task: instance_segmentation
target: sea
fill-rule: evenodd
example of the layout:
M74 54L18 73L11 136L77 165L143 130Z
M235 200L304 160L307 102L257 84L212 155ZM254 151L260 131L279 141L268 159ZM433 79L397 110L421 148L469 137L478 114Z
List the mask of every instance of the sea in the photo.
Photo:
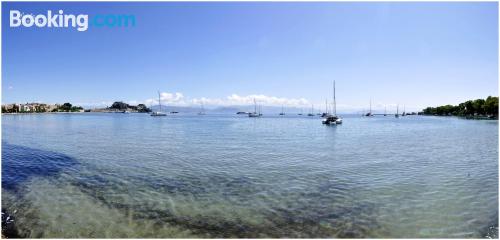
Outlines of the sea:
M498 238L499 188L498 120L468 120L455 117L411 116L396 118L392 115L368 117L345 115L341 125L323 125L319 116L265 114L259 118L250 118L245 115L229 114L176 114L156 118L143 113L86 113L50 114L31 114L2 115L1 173L2 185L2 235L9 237L36 238L380 238Z

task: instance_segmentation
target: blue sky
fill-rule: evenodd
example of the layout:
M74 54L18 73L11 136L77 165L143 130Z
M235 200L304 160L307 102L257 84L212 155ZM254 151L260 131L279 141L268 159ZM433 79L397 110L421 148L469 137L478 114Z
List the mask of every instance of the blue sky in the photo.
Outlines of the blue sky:
M336 79L338 109L349 110L367 108L371 97L375 108L391 107L398 103L410 109L458 102L498 94L498 6L496 2L470 3L346 3L342 2L300 3L239 2L211 3L62 3L4 2L2 10L2 99L3 103L35 101L54 103L67 101L87 105L100 105L119 100L134 103L152 101L159 90L163 92L162 99L170 104L183 105L197 104L202 98L206 105L234 105L250 103L255 96L265 105L295 105L324 104L325 98L331 99L331 82ZM137 26L125 28L90 28L82 33L71 28L9 28L9 10L38 14L60 10L75 14L134 14Z

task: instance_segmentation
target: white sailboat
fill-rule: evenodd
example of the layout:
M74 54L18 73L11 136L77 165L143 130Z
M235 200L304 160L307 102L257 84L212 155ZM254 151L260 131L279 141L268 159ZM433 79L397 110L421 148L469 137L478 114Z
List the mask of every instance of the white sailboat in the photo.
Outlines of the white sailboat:
M155 117L163 116L167 116L167 114L162 112L162 109L160 96L160 92L158 90L158 99L159 107L159 111L153 112L149 115Z
M334 110L333 117L336 118L335 123L338 124L342 124L342 117L341 119L338 115L337 117L336 110L336 98L335 94L336 96L335 86L335 82L334 80L333 87L333 94L334 106Z
M330 125L331 124L342 124L342 118L336 115L336 98L335 80L333 83L333 111L332 115L329 114L328 113L326 118L321 121L323 122L321 123Z
M263 115L260 112L260 105L259 108L259 112L257 112L257 106L255 98L254 99L254 112L252 112L248 113L248 116L251 117L259 117Z

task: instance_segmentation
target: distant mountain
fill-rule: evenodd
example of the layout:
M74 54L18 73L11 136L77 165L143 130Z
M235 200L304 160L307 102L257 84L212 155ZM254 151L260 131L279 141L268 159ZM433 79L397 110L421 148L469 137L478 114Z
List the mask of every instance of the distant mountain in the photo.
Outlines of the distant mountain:
M190 107L172 106L166 106L162 105L162 109L161 107L162 112L170 112L175 111L181 113L196 113L200 111L200 108ZM159 105L156 105L151 107L152 111L159 111L160 109Z
M244 106L205 106L205 113L232 113L236 114L238 112L254 112L254 105L246 105ZM202 108L195 106L166 106L162 105L162 112L170 112L175 111L181 113L198 113ZM264 114L278 114L282 112L282 107L278 106L261 106L261 112ZM294 114L302 113L306 114L310 112L312 108L307 108L285 107L284 109L285 113ZM313 113L322 113L325 109L319 109L315 108ZM152 106L152 111L159 111L159 105Z

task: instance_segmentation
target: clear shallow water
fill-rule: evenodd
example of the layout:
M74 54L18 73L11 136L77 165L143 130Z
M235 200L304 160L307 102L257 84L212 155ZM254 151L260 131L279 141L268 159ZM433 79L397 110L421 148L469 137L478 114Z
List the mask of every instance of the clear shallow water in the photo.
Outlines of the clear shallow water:
M498 237L498 122L411 116L399 119L379 116L373 118L345 117L343 126L324 126L317 117L267 117L256 119L234 115L176 116L153 118L145 114L46 114L42 115L2 115L2 209L13 216L16 234L27 237L373 237L435 237L474 238L491 236Z

